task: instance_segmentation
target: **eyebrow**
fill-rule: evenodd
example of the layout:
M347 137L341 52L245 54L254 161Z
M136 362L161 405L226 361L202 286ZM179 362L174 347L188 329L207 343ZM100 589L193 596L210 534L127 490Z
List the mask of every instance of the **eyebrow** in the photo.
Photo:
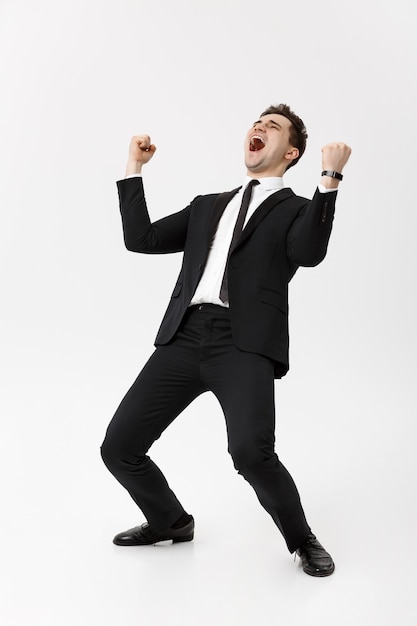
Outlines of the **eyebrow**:
M271 124L281 129L282 129L282 126L277 122L272 119L270 119L265 122L267 124ZM253 123L253 125L254 125L258 123L262 123L262 119L261 121L260 119Z

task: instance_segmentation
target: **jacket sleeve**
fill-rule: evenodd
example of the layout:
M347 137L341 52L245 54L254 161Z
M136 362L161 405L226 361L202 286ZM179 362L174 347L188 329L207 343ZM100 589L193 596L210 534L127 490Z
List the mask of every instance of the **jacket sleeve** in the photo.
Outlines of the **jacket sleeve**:
M179 252L184 250L191 207L189 206L183 210L152 223L151 222L147 208L141 176L117 181L120 209L122 220L124 240L127 249L131 251L152 254L158 254Z
M300 209L299 213L290 228L287 237L287 255L294 264L298 266L314 266L319 264L326 256L328 244L331 232L335 209L335 203L337 192L322 193L317 189L311 202L306 201L305 205Z

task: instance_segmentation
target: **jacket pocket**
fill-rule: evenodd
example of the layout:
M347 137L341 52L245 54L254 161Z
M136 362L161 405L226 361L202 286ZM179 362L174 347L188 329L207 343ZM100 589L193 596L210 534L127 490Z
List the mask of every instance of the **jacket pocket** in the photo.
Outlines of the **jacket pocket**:
M263 303L269 304L277 308L283 312L288 314L288 300L286 295L280 292L266 288L261 289L261 299Z

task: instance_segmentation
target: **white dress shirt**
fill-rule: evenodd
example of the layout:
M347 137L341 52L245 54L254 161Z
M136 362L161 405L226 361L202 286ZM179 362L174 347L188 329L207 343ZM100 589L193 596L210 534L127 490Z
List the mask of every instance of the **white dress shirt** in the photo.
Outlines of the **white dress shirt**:
M244 181L241 188L228 204L219 222L209 253L204 271L190 304L211 303L227 307L228 303L223 303L219 296L229 250L235 225L241 204L244 190L251 179L248 175ZM283 179L279 177L266 177L259 179L260 184L253 188L251 199L245 220L244 227L254 212L267 197L283 188Z
M252 177L246 176L241 188L230 201L223 213L220 220L211 246L204 271L189 306L204 303L211 303L228 308L228 302L222 302L219 296L229 250L235 225L241 204L244 190ZM251 199L245 220L244 228L252 215L262 202L272 194L282 189L284 185L282 177L261 177L258 185L253 188ZM326 193L335 190L326 188L319 183L318 188L321 193ZM133 174L125 178L137 177L141 175Z

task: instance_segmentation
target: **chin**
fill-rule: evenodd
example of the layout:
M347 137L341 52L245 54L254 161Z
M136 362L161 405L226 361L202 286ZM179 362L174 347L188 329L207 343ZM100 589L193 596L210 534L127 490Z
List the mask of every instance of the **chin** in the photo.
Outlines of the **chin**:
M262 160L257 157L255 158L251 155L255 154L253 152L248 156L247 156L245 160L245 164L248 169L256 169L262 166Z
M256 173L262 171L262 163L253 163L247 162L246 164L247 170Z

